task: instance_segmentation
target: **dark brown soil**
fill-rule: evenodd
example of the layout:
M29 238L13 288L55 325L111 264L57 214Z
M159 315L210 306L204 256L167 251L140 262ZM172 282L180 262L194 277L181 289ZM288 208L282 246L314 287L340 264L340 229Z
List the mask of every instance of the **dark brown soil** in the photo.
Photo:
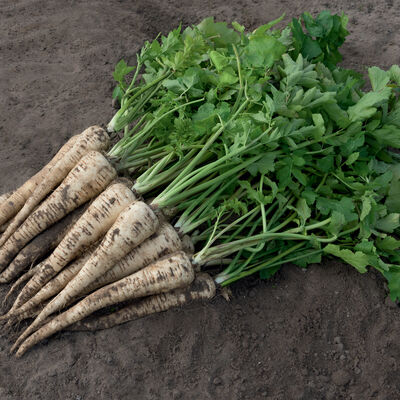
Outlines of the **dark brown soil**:
M0 334L0 399L69 399L73 400L106 399L305 399L367 399L394 400L400 398L399 370L400 366L400 314L397 306L388 301L383 281L373 273L362 276L349 267L338 263L312 266L307 272L288 266L272 281L261 283L251 280L233 286L234 298L229 304L220 296L210 303L168 312L112 329L95 333L62 333L37 346L20 360L9 356L10 336L4 332ZM196 23L209 14L225 20L237 20L248 27L254 27L286 12L287 17L296 16L305 10L315 13L325 8L349 14L351 35L344 49L346 65L363 71L363 65L389 66L400 61L400 2L396 0L367 1L345 0L241 0L229 2L209 1L26 0L0 0L0 192L14 188L39 169L70 136L95 123L106 123L112 115L111 99L113 66L121 57L134 63L134 55L146 39L152 39L160 31L165 33L179 24ZM8 288L0 287L0 300Z

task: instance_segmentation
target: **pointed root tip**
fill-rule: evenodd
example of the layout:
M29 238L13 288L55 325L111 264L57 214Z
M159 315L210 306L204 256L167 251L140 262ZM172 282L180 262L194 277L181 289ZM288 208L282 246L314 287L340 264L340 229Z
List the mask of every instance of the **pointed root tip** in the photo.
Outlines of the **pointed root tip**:
M0 322L4 321L10 318L11 317L10 313L7 313L1 316L0 317Z
M13 354L20 346L20 342L18 339L11 348L9 352L11 354Z
M25 353L27 351L23 348L25 347L20 347L22 348L19 348L15 355L17 358L21 358Z

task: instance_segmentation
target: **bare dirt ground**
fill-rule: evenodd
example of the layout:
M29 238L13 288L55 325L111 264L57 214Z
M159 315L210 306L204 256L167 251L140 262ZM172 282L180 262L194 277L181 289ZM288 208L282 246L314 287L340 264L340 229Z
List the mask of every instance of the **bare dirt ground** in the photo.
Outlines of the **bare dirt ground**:
M400 346L398 338L400 330L400 313L398 307L389 301L383 281L372 272L362 276L348 266L331 262L309 268L306 272L291 266L285 267L274 280L261 283L252 279L233 286L234 298L229 304L219 296L210 303L168 312L112 329L94 333L61 333L35 348L19 360L8 355L10 336L0 331L0 399L66 399L70 400L111 399L267 399L271 400L360 399L396 400L400 398ZM344 47L345 65L360 70L369 64L384 67L400 63L400 2L396 0L365 1L339 0L237 0L226 5L225 1L203 1L31 0L0 0L0 192L14 188L38 170L70 136L95 123L106 123L112 115L111 94L113 86L112 69L121 57L134 63L134 56L145 40L154 38L159 31L166 33L181 22L185 25L195 23L212 14L220 20L236 20L251 29L286 12L287 19L307 10L314 14L325 8L349 14L351 35ZM8 287L0 287L1 299Z

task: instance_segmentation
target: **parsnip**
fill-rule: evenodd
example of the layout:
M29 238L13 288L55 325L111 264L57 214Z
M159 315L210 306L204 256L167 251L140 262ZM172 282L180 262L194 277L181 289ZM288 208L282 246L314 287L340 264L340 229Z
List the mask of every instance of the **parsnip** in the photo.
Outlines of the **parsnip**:
M159 222L157 217L149 206L144 203L139 201L135 201L122 212L106 235L101 243L96 249L93 254L79 272L68 284L43 310L34 321L18 339L13 348L14 348L40 325L49 315L60 310L84 291L86 287L110 269L116 262L149 237L154 234L159 226Z
M184 252L179 252L175 254L158 261L143 269L123 279L98 290L85 298L65 312L58 315L25 340L17 352L17 356L21 356L30 348L35 344L74 323L90 315L94 312L102 308L128 300L165 292L188 286L194 279L194 271L189 258Z
M108 230L113 224L121 212L136 199L132 191L125 185L121 183L117 183L110 186L96 198L79 220L75 224L48 258L40 272L34 275L21 292L14 304L13 309L17 308L23 304L38 292L42 287L71 261L78 255L83 253L87 247L99 240Z
M9 263L24 246L37 235L92 198L98 195L113 180L116 175L115 170L101 153L94 151L84 156L79 163L75 166L62 183L26 220L0 249L0 272L6 268Z
M61 183L64 179L76 165L84 155L93 150L101 151L109 147L109 138L107 132L98 126L94 126L87 129L79 135L77 139L73 142L72 146L68 147L68 142L63 148L65 151L61 153L60 157L49 170L40 177L40 181L19 212L3 234L0 239L0 246L4 244L6 241L28 217L34 209L57 185Z
M207 273L199 273L193 282L189 287L173 290L169 292L153 295L137 301L135 301L119 310L109 314L80 321L72 325L68 330L86 330L93 331L106 329L156 313L165 311L175 307L181 307L193 301L204 300L210 300L215 296L216 288L214 281Z

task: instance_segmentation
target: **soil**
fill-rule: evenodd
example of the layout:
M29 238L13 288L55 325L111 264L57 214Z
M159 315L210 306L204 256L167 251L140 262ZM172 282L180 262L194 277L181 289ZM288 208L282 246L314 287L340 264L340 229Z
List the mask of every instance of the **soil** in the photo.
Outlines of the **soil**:
M10 335L3 331L0 335L0 399L68 399L72 400L109 399L311 399L400 399L400 385L398 377L400 365L400 315L398 307L389 301L383 280L373 272L363 275L341 263L330 262L310 267L307 271L287 265L272 281L264 282L250 279L232 286L233 298L228 304L220 295L208 304L195 304L96 333L66 332L54 336L19 359L9 356ZM366 65L389 66L400 61L400 2L396 0L366 1L344 0L261 0L205 1L42 0L0 0L0 193L14 188L38 170L70 136L93 124L106 123L112 115L111 94L113 87L112 71L116 62L122 58L133 63L136 52L146 40L154 38L160 31L166 33L181 22L185 25L199 22L204 17L214 15L220 20L236 20L251 29L286 12L287 19L307 10L314 14L324 9L348 14L351 36L343 48L347 66L363 71ZM1 286L0 299L4 297L7 287Z

